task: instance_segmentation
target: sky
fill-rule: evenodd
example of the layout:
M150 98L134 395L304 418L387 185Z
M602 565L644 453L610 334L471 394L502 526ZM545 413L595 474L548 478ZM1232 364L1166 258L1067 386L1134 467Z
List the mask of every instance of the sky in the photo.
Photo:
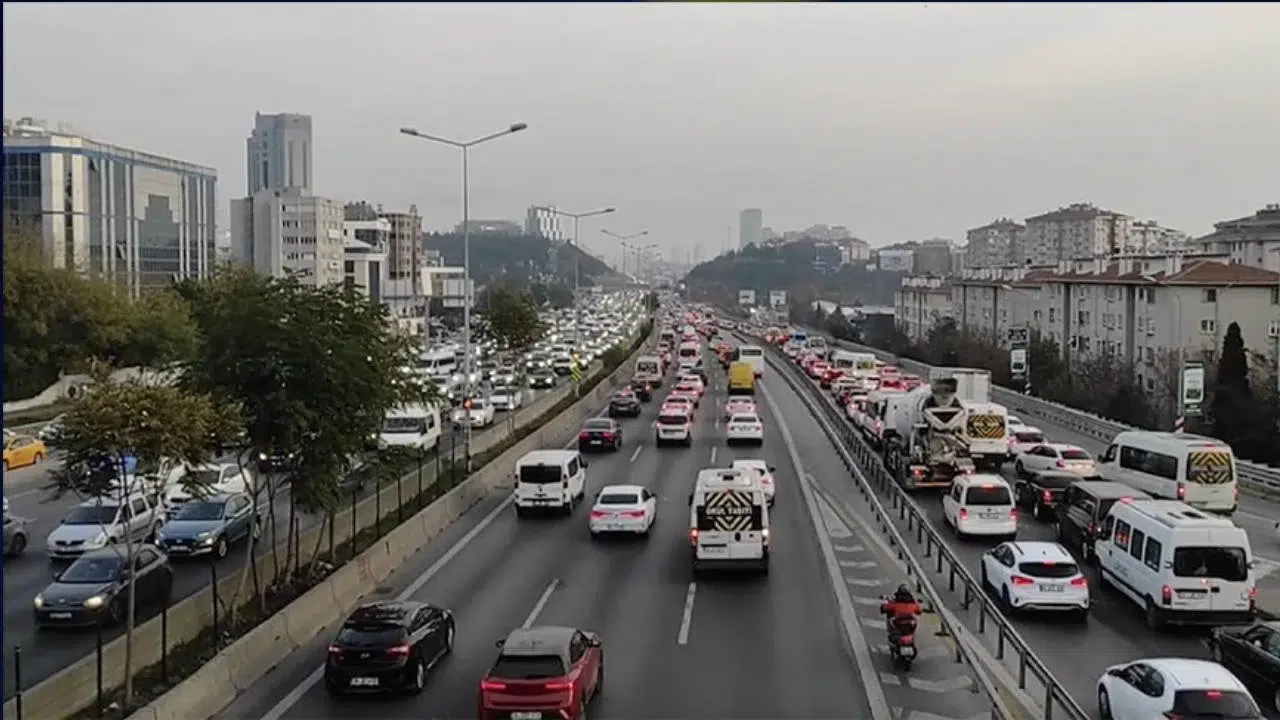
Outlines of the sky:
M713 255L737 237L738 210L761 207L765 224L778 230L840 224L875 245L937 237L955 238L998 217L1024 218L1081 200L1201 235L1222 219L1247 215L1280 198L1280 4L636 4L300 4L8 3L3 4L4 115L69 123L95 139L218 168L221 225L230 199L245 194L245 142L256 111L313 115L315 193L343 200L368 200L396 210L416 203L428 229L448 230L461 219L460 154L397 133L404 125L461 141L525 121L529 129L471 151L472 217L520 219L531 204L552 204L574 212L614 205L617 214L581 222L584 245L612 256L603 228L625 235L647 229L655 244Z

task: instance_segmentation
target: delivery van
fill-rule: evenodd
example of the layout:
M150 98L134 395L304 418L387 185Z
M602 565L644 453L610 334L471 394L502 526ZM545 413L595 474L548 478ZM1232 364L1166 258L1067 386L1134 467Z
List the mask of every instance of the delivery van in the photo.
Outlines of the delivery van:
M756 376L754 366L749 362L739 360L731 364L728 371L728 395L754 395Z

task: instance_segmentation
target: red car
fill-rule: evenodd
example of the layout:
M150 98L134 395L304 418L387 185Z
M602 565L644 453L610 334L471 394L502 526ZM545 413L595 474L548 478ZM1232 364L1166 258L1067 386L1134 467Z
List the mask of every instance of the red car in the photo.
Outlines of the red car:
M585 719L587 706L603 688L604 662L602 644L598 635L578 629L555 626L537 626L513 630L505 640L498 640L499 656L480 683L478 707L479 720L507 720L521 717L572 720Z
M820 386L823 388L830 388L835 381L844 375L844 370L840 368L828 367L821 376L820 381Z

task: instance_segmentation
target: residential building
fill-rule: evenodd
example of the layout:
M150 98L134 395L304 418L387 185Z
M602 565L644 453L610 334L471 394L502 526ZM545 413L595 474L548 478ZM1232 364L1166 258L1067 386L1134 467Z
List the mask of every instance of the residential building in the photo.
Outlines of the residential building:
M377 250L385 252L386 247L390 244L391 224L387 219L377 217L361 220L350 220L350 203L345 208L344 214L343 231L344 241L359 241Z
M909 273L913 272L915 257L914 251L910 249L880 249L875 255L878 269L887 272L904 272Z
M391 230L390 222L382 217L369 220L345 220L343 224L344 250L344 277L347 284L361 289L375 304L384 302L384 293L389 276L386 252ZM343 212L350 215L350 204Z
M344 282L344 204L340 201L313 196L301 189L290 188L279 190L262 190L247 198L232 200L231 207L232 254L236 260L253 266L258 272L274 277L293 275L316 285L333 284Z
M1224 253L1229 256L1230 262L1280 272L1280 204L1269 204L1251 216L1215 223L1215 231L1193 242L1207 252Z
M4 180L4 205L8 222L39 234L45 261L54 267L70 269L123 286L134 297L148 288L168 286L175 280L207 278L217 265L216 202L217 171L213 168L93 140L65 125L55 126L29 117L3 122Z
M1149 254L1170 254L1191 252L1190 236L1184 232L1162 226L1154 221L1143 221L1135 220L1130 223L1128 243L1124 253Z
M1022 246L1022 235L1025 230L1025 226L1009 218L1000 218L986 225L966 231L967 248L966 265L973 268L993 267L1022 264L1023 253Z
M520 223L507 220L481 220L471 219L465 224L459 223L455 226L454 233L462 233L466 227L473 234L505 235L516 236L521 235L524 228Z
M474 301L475 289L474 280L467 282L462 267L422 267L416 276L388 278L382 299L404 332L413 335L420 335L429 323L432 306L447 308L461 308L465 294L464 287L470 286L470 294Z
M901 286L895 294L895 314L899 329L914 342L922 342L926 340L931 330L944 318L955 318L955 311L950 280L938 277L912 276L903 278Z
M1054 269L1040 269L1028 271L1024 268L1011 268L1006 272L985 268L970 270L965 276L952 279L952 298L955 316L959 325L971 333L1002 346L1007 345L1009 328L1024 326L1037 327L1042 326L1040 306L1043 278L1053 275Z
M742 210L739 215L739 249L745 248L749 245L760 245L763 240L763 215L760 209L751 208Z
M424 249L422 245L422 236L423 218L418 214L416 205L410 207L408 213L379 211L378 217L386 220L391 224L386 250L388 258L388 270L390 278L407 278L412 276L416 270L425 266Z
M846 255L845 262L848 264L854 263L859 264L864 264L871 260L873 252L869 244L864 240L857 238L850 238L842 242Z
M841 246L832 242L819 242L814 245L814 256L813 267L820 272L837 272L844 263L844 252Z
M921 275L933 275L944 276L950 274L953 266L952 255L953 245L951 241L943 239L933 239L914 244L913 250L914 254L912 265L912 272Z
M562 216L556 212L557 208L551 205L529 206L526 215L524 230L525 234L548 239L555 243L565 242L567 236Z
M251 196L263 190L280 190L295 188L309 192L313 189L312 140L312 120L310 115L290 113L266 114L256 112L254 126L246 142L247 166L247 194Z
M1100 209L1087 203L1076 203L1047 213L1025 219L1021 257L1010 258L1017 264L1044 265L1070 259L1108 257L1132 252L1130 233L1133 218L1127 215Z

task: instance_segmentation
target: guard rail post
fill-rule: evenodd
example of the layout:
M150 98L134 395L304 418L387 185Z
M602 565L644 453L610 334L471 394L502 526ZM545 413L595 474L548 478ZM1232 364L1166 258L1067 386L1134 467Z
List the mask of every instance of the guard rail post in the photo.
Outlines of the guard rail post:
M22 720L23 714L23 693L21 668L22 650L21 644L14 647L13 662L16 714L16 720Z

